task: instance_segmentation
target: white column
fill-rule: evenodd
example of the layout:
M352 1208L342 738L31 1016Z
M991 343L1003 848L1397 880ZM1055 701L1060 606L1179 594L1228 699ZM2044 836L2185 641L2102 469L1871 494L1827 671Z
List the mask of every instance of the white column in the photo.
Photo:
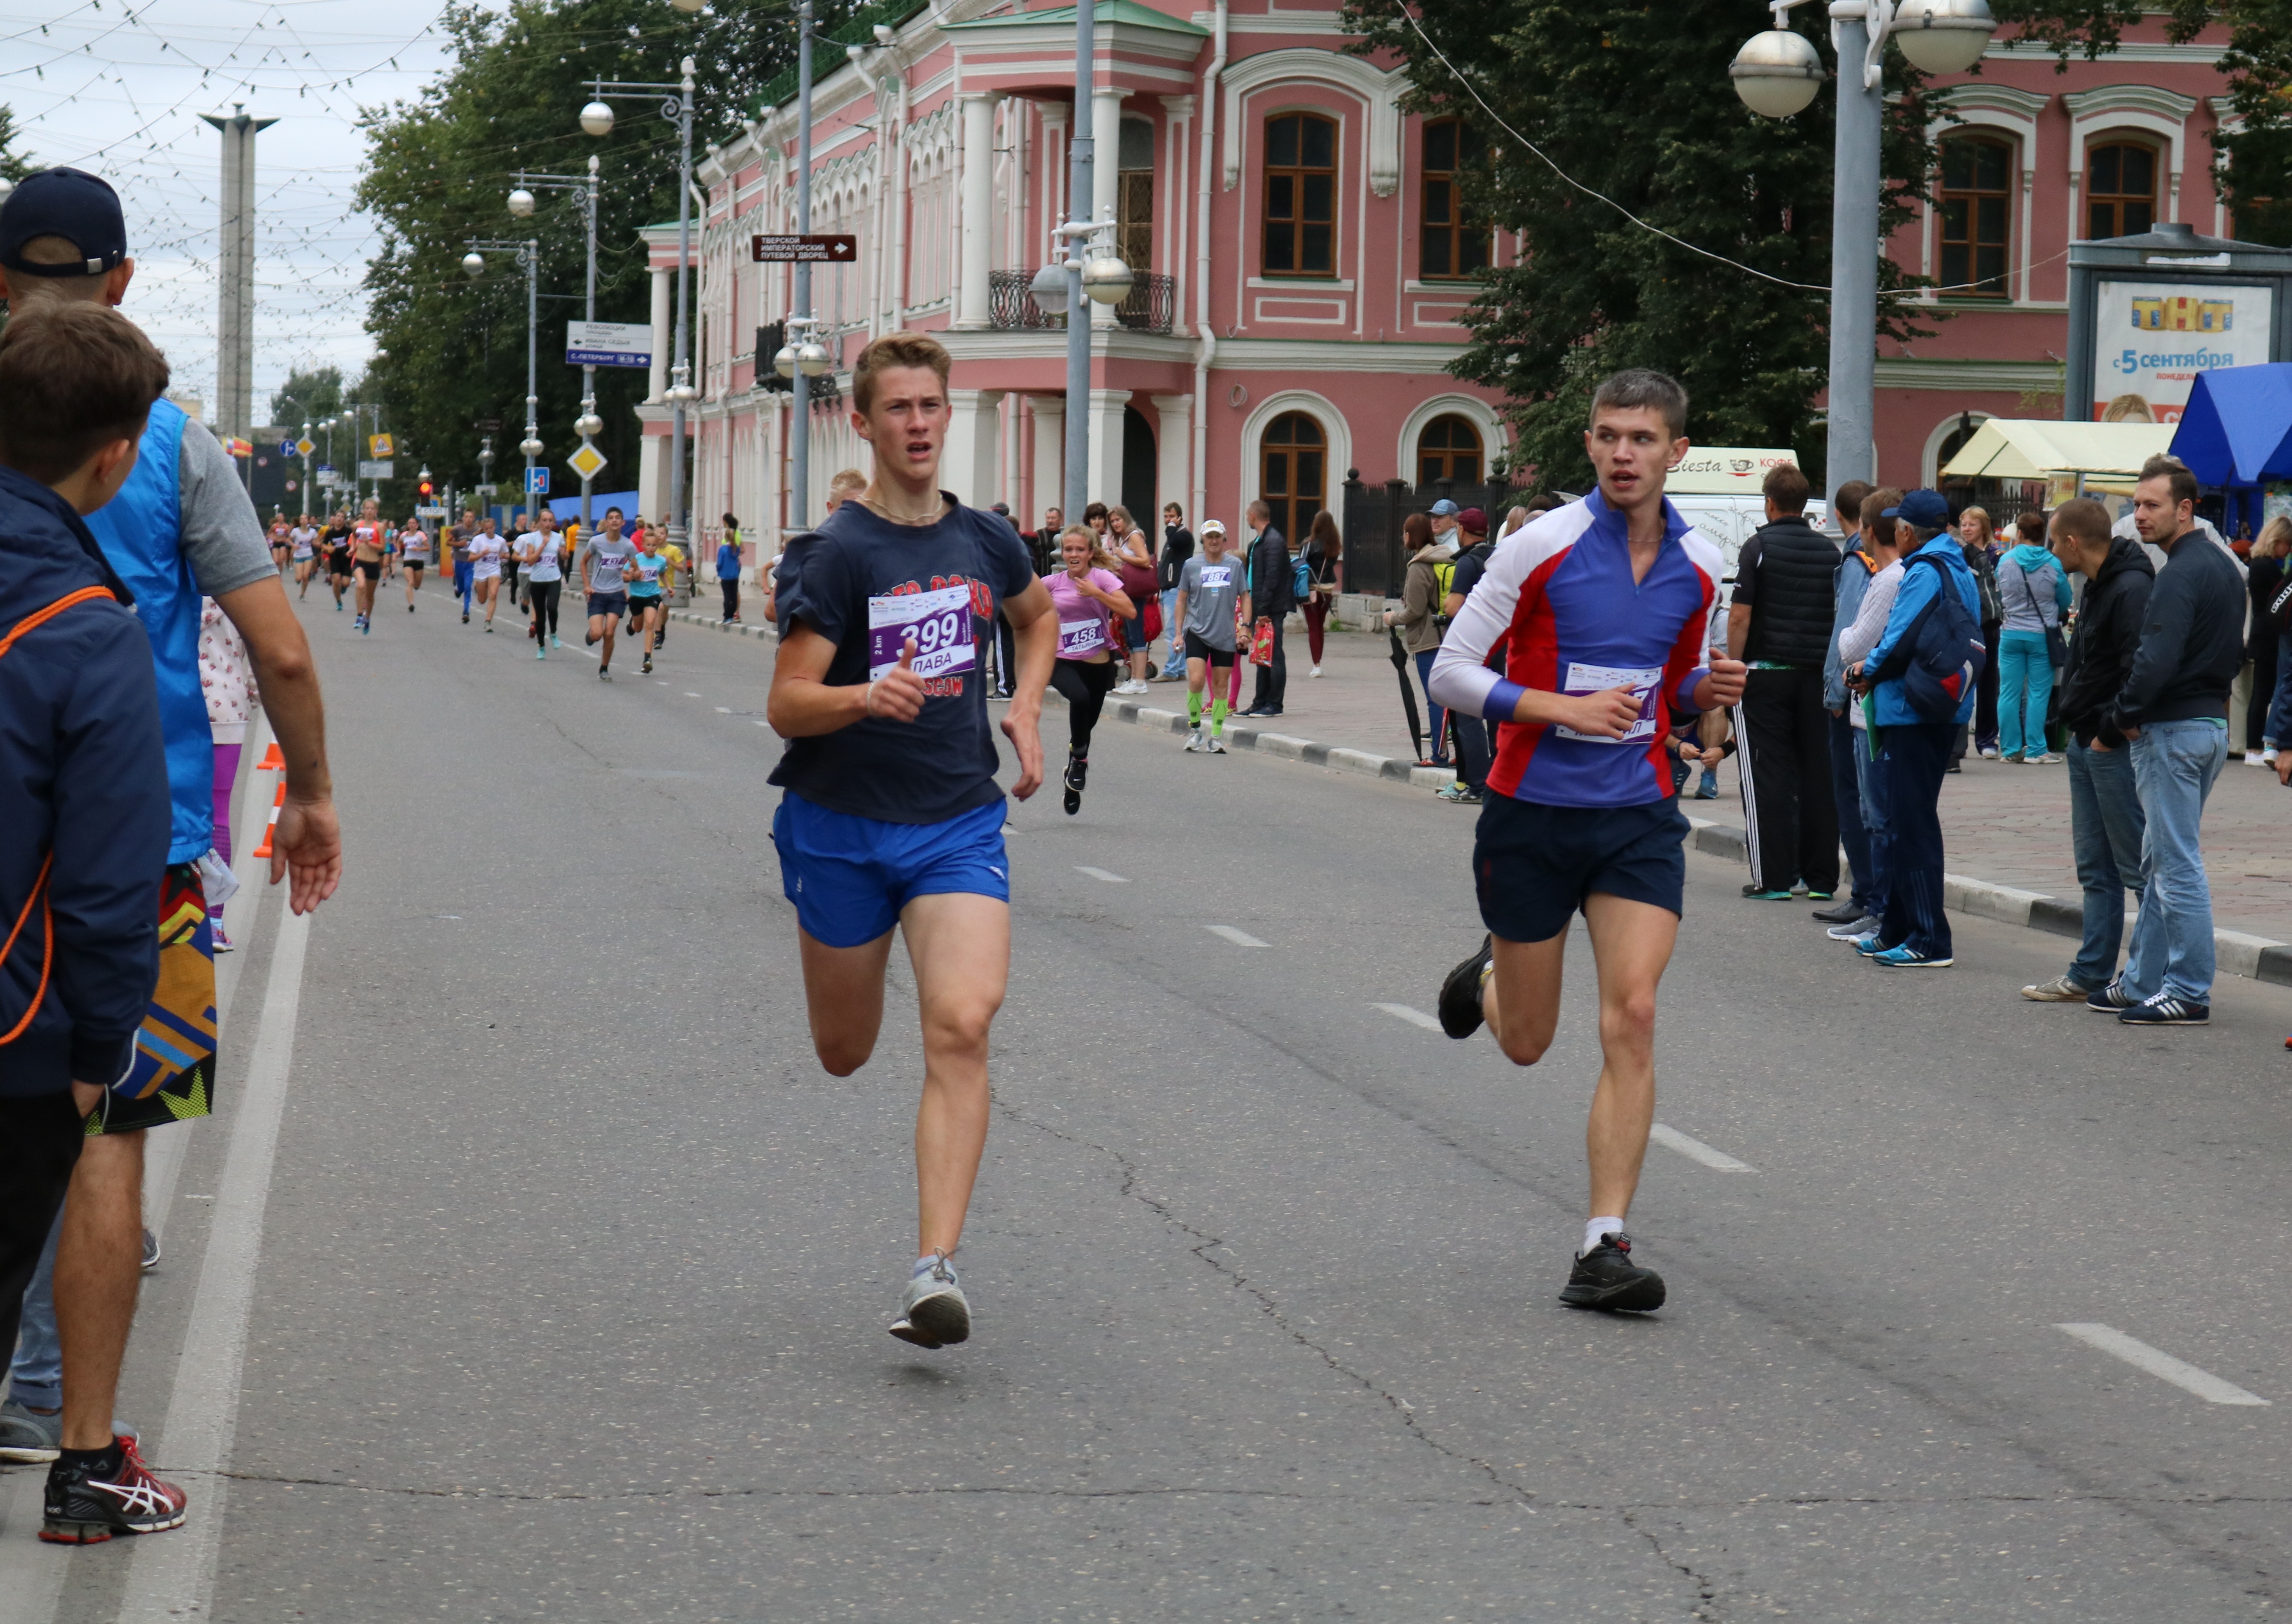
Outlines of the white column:
M1000 477L998 438L1000 392L952 388L948 392L951 414L941 465L941 484L968 505L983 508L997 499Z
M1034 509L1022 516L1023 526L1039 526L1044 510L1056 504L1063 481L1064 456L1064 398L1057 395L1035 394L1029 396L1033 426L1033 438L1030 482ZM1078 521L1079 513L1065 516Z
M1092 389L1090 433L1089 498L1112 505L1121 502L1124 439L1124 408L1131 399L1131 391Z
M1048 229L1066 220L1061 206L1068 164L1068 108L1061 103L1045 102L1037 105L1044 133L1038 166L1042 186L1042 218L1028 256L1022 262L1039 265L1048 258Z
M1093 188L1090 218L1094 221L1110 216L1118 203L1121 103L1129 93L1118 89L1102 87L1094 89L1092 99L1094 151ZM1113 326L1116 320L1112 306L1093 303L1094 326ZM1095 499L1112 500L1096 494L1096 486L1093 486Z
M991 93L965 93L958 97L961 123L961 152L959 258L960 279L956 328L981 330L989 325L989 273L992 259L993 110L1000 96Z
M1158 235L1164 268L1166 273L1182 277L1189 255L1190 198L1187 184L1191 124L1196 98L1189 95L1161 98L1167 119L1169 165L1158 201L1160 230ZM1183 327L1182 303L1179 325Z
M671 340L671 295L674 267L671 266L651 266L651 279L650 319L652 335L652 351L648 379L647 403L660 402L668 383Z
M1153 395L1150 401L1157 414L1158 481L1158 511L1150 523L1144 515L1138 515L1142 526L1158 543L1159 505L1174 501L1186 507L1190 477L1190 427L1193 398L1192 394ZM1188 512L1185 517L1189 529L1198 525L1199 516Z
M642 515L649 519L657 513L665 504L666 436L645 434L641 438L638 473L639 507Z

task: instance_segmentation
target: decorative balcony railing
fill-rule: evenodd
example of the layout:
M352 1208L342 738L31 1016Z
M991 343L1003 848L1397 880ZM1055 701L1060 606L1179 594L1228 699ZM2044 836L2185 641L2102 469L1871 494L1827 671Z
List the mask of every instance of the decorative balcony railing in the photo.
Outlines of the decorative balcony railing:
M1033 272L1015 270L989 271L990 325L1000 330L1063 330L1064 318L1044 315L1030 295ZM1126 328L1144 332L1167 334L1173 329L1177 306L1177 284L1174 277L1156 273L1135 273L1130 293L1114 309L1117 320Z

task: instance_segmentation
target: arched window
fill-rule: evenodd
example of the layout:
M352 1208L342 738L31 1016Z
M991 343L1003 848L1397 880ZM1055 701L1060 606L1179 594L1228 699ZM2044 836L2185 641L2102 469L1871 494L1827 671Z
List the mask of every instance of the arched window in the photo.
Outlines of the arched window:
M1941 144L1941 185L1938 191L1941 222L1940 284L1954 297L2008 296L2006 272L2009 261L2010 180L2014 149L2004 140L1971 135L1945 138Z
M1261 446L1260 496L1271 510L1271 524L1287 538L1296 537L1310 526L1313 514L1325 505L1327 440L1320 424L1303 412L1288 412L1274 419L1265 429Z
M1483 446L1476 427L1462 415L1448 414L1435 418L1420 432L1417 445L1417 483L1421 489L1445 479L1461 486L1481 482Z
M1484 142L1479 133L1457 117L1431 120L1424 125L1421 174L1420 277L1424 279L1466 279L1488 268L1491 231L1485 222L1467 217L1462 203L1459 172L1473 166L1484 154Z
M1335 278L1336 121L1308 113L1288 113L1271 117L1265 124L1262 251L1263 275Z
M2086 238L2094 239L2150 232L2155 222L2158 165L2156 149L2143 143L2115 141L2089 147L2087 154Z

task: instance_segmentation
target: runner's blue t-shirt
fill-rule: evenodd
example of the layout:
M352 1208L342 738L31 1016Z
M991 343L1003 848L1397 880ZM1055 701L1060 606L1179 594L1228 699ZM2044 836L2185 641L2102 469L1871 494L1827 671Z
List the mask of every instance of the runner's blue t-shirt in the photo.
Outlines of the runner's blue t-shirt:
M981 649L1001 601L1025 592L1037 578L1018 535L997 515L964 507L948 495L946 516L928 527L890 524L856 500L843 502L819 529L797 562L791 619L837 644L824 681L831 686L864 684L896 664L905 641L916 643L913 668L924 680L927 698L913 723L870 716L828 735L792 739L771 780L828 810L900 824L938 823L1001 800L994 778L1000 762L988 714Z

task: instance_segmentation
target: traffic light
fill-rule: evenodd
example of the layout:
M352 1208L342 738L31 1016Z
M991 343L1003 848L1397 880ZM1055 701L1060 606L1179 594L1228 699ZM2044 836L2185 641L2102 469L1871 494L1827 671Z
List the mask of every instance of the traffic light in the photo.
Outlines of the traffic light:
M422 479L418 485L418 494L424 504L431 502L434 493L433 481L428 479Z

